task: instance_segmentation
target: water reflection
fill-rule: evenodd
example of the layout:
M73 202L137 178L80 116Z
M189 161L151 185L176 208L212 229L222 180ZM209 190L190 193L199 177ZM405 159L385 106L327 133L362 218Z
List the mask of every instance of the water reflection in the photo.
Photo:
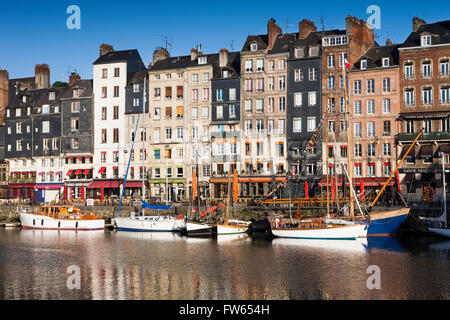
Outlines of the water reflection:
M168 233L93 232L13 230L0 230L0 299L7 299L233 299L427 299L450 299L450 260L449 241L426 243L421 245L400 243L397 239L369 239L365 241L328 241L276 239L272 240L230 236L214 239L188 238ZM366 288L367 266L374 264L380 266L382 274L382 290L371 291ZM81 267L81 290L69 290L66 286L68 275L66 271L71 264Z

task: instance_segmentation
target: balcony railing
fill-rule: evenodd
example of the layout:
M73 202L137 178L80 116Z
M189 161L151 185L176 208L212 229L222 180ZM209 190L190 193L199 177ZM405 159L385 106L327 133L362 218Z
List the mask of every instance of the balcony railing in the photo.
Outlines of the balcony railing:
M423 133L419 140L423 141L444 140L450 140L450 132L431 132L429 133ZM411 134L406 133L402 133L398 135L398 140L401 141L414 141L418 134L419 133L409 133Z

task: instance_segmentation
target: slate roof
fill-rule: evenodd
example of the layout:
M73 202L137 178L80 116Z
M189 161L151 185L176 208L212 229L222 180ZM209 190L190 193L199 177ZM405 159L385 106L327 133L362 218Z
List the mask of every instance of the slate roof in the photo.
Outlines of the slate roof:
M219 59L217 59L216 63L213 67L213 79L223 79L221 70L229 70L231 75L227 78L224 79L233 78L238 78L240 75L240 52L230 52L229 55L228 65L225 67L220 67L219 63Z
M359 59L353 66L351 70L360 70L361 60L367 60L367 70L371 69L380 68L383 66L382 63L383 58L390 58L389 65L390 67L399 65L399 53L398 48L401 46L398 44L392 44L394 45L383 46L371 48L363 55Z
M80 89L79 90L79 98L87 98L92 97L93 91L93 80L91 79L80 79L75 82L72 86L67 87L61 95L60 98L63 99L73 99L73 90L76 88Z
M278 35L275 41L274 45L272 49L268 51L268 55L271 55L285 53L289 53L290 48L293 44L297 38L297 34L296 33L293 33L289 34L284 34Z
M263 35L249 35L241 51L242 52L251 51L250 49L250 45L255 42L257 43L258 50L263 50L267 49L268 43L268 38L267 34Z
M432 40L432 45L443 44L450 44L450 20L443 21L429 24L422 25L416 32L412 32L406 40L400 47L401 48L416 47L421 46L421 35L424 33L429 33L433 35Z
M121 62L127 62L132 56L136 55L138 56L140 60L142 60L139 54L138 50L134 49L133 50L111 51L101 56L93 63L94 65L101 64L105 64Z
M147 75L148 71L149 70L145 69L134 73L131 77L128 83L128 86L132 85L135 83L141 83L143 82L146 75Z
M190 55L188 56L171 57L160 61L158 61L148 70L151 71L169 70L176 69L182 69L186 68L190 65L191 61L191 57Z

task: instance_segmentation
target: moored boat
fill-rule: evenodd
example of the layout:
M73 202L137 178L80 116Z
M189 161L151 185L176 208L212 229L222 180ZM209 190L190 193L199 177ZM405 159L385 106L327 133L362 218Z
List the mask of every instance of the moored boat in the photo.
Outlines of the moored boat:
M368 236L392 236L396 235L406 220L410 212L410 208L403 208L398 210L388 211L372 212L370 215L371 220L368 232Z
M248 222L237 220L230 220L229 219L228 224L225 224L217 225L216 228L217 235L225 235L242 234L247 232L249 227L250 222Z
M146 216L139 212L132 212L129 218L115 218L114 220L117 227L119 231L144 232L175 232L180 231L183 226L184 222L183 216L176 218L169 216L155 215L157 216Z
M213 226L204 223L198 222L185 222L184 229L187 236L198 237L210 237L213 233Z
M42 206L39 212L33 213L28 209L23 209L19 214L22 228L29 229L67 230L85 231L96 230L104 230L105 221L101 218L90 213L86 214L82 213L81 209L73 206L63 206L51 205L49 206Z

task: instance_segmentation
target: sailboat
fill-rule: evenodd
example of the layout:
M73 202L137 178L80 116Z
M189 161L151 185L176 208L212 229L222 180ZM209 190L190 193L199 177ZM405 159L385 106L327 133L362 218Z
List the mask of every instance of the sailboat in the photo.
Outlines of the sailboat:
M450 238L450 229L447 222L447 207L446 190L445 167L445 156L442 152L441 158L442 156L442 164L443 186L443 212L441 216L436 218L423 218L423 219L432 223L433 225L432 227L428 227L428 230L433 233L443 237Z
M121 196L119 206L114 221L119 231L150 232L175 232L180 231L184 225L184 217L181 215L176 218L167 215L163 216L158 214L149 216L145 216L145 209L152 209L156 211L167 210L171 209L171 206L152 205L147 203L145 200L145 172L143 172L142 179L142 199L141 203L142 207L142 212L131 212L130 216L126 218L120 218L119 215L122 202L125 191L126 183L130 166L132 153L134 149L134 145L137 134L135 134L133 138L131 150ZM145 76L144 81L144 93L143 106L137 120L135 132L137 132L141 115L143 119L142 124L142 131L145 132L145 117L146 95L146 83L147 79ZM145 148L145 139L143 139L143 147ZM144 163L145 165L143 157L143 168L145 168Z
M229 220L230 197L230 193L231 185L230 176L229 174L228 185L228 189L226 211L226 216L225 223L223 224L216 225L216 233L218 236L223 235L230 235L243 234L247 232L250 222L248 222L237 220ZM237 172L234 168L233 179L233 197L234 203L237 199L237 191L238 185Z
M350 186L350 218L331 219L329 208L330 202L328 188L328 167L327 168L327 214L325 218L314 218L300 219L273 217L268 219L271 224L272 234L277 237L284 238L334 240L355 240L362 237L367 237L369 225L369 222L365 220L361 208L358 204L362 217L357 220L354 216L354 199L357 199L352 183L352 171L348 169L347 176ZM349 107L346 81L344 81L344 94L346 101L345 105L347 109L346 116L346 121L347 145L350 145L349 118ZM348 168L352 168L351 161L351 157L349 152L348 157ZM326 141L325 143L328 147L328 130L325 134ZM343 63L343 77L346 79L345 67ZM341 61L346 61L344 54ZM327 159L327 166L328 164L328 153L326 153ZM329 126L325 124L325 129Z

